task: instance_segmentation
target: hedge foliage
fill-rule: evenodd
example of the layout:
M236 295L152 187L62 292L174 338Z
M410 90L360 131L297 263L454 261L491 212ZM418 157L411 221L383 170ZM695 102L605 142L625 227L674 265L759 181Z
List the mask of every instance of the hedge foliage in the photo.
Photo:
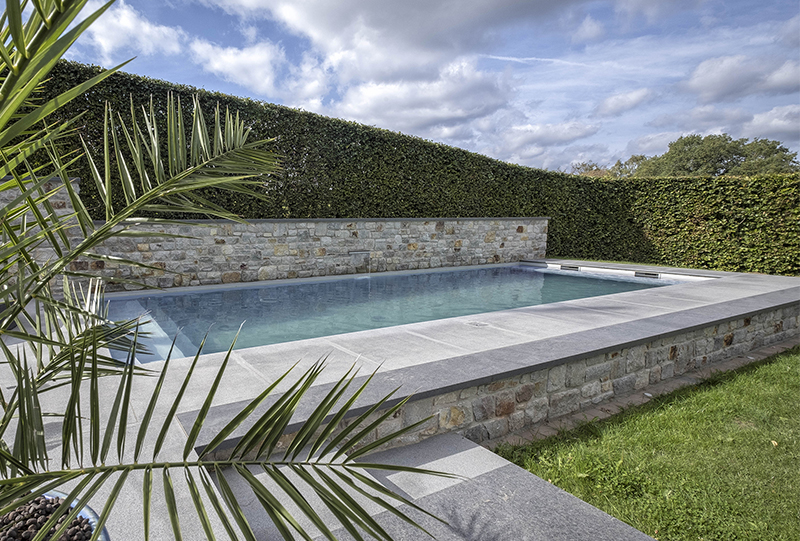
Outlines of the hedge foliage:
M183 104L191 104L191 96L196 93L209 116L217 103L246 118L256 139L275 137L274 148L282 157L283 173L266 184L267 201L240 197L219 201L245 218L491 217L496 216L549 216L548 257L615 260L726 270L800 275L800 175L773 175L748 178L687 179L683 178L600 180L514 165L419 138L276 105L118 72L59 111L59 117L70 118L85 112L79 132L95 149L101 147L105 101L128 120L131 95L137 108L153 99L156 110L164 110L168 91L181 96ZM102 68L62 61L53 72L43 97L54 95L96 74ZM71 174L88 181L81 183L82 200L99 220L104 213L84 159ZM185 105L186 126L192 113ZM77 136L68 146L78 149Z

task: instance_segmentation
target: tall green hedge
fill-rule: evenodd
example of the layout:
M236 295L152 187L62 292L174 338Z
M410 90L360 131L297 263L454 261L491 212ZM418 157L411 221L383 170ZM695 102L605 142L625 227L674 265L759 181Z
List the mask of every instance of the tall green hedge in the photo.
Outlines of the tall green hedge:
M800 275L800 174L748 178L692 179L631 179L607 181L513 165L463 150L405 135L276 105L117 72L81 98L71 101L58 114L64 119L85 112L79 132L96 149L101 143L103 110L106 100L127 119L131 94L137 107L148 103L151 95L157 110L165 110L167 91L180 95L184 104L191 104L191 96L196 93L208 115L218 103L240 113L249 124L255 138L275 137L274 149L282 155L283 174L271 179L265 190L270 197L265 201L226 195L225 205L246 218L485 217L497 216L549 216L548 257L635 261L728 270ZM45 92L47 98L95 75L101 68L63 61L54 70ZM98 219L104 215L85 161L80 161L72 175L88 180L81 185L82 199ZM80 149L76 139L66 145ZM186 106L187 126L191 110Z

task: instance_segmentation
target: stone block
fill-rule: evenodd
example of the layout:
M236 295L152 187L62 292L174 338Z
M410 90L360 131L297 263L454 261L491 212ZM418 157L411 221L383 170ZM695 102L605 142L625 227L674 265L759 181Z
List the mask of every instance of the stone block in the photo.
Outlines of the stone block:
M487 421L483 424L486 429L488 434L489 439L495 439L505 435L509 432L509 426L508 419L504 418L498 418Z
M586 371L587 369L585 361L577 361L566 365L565 382L566 387L571 388L582 386L586 379Z
M645 352L645 364L647 367L651 367L657 364L665 362L668 360L669 352L669 347L657 346L653 345L652 347Z
M258 280L271 280L277 278L278 271L276 266L271 265L269 266L263 266L259 268L258 273Z
M626 351L626 373L632 373L637 372L645 367L646 360L645 357L645 346L637 346Z
M658 383L661 379L662 373L662 368L660 365L656 365L650 368L649 379L649 383L652 384Z
M674 377L674 363L670 362L667 362L661 365L661 380L669 379Z
M534 393L534 385L530 383L525 383L518 387L515 392L515 398L518 403L526 403L533 397Z
M512 391L505 391L497 394L495 397L495 416L504 416L509 415L516 410L516 404L515 393Z
M612 399L614 395L613 391L607 391L609 392L604 392L592 398L593 405L594 404L598 404L608 400Z
M604 362L601 364L596 364L589 366L587 366L585 374L585 380L590 381L594 380L603 381L609 379L613 365L609 362Z
M641 389L645 387L649 384L650 373L650 369L643 369L635 373L636 379L634 387L637 390Z
M550 395L548 417L550 419L556 418L579 410L580 406L580 390L576 389L568 389L563 391L557 392Z
M625 374L625 366L622 358L617 357L609 361L611 368L610 377L612 380L621 377Z
M528 403L527 407L524 411L526 424L534 424L543 420L547 417L549 406L549 401L547 397L541 397L534 399Z
M467 439L476 443L480 443L490 438L487 428L482 425L477 425L464 431L462 435Z
M489 418L493 416L495 411L495 396L482 396L484 397L479 397L472 400L472 410L475 421L481 421Z
M587 367L597 365L605 362L606 360L605 355L603 354L601 355L597 355L593 357L589 358L585 360L585 363Z
M546 387L547 387L548 370L542 370L535 372L530 375L530 380L534 387L534 396L539 397L546 396L547 391Z
M636 374L629 374L627 375L613 380L613 390L615 395L620 395L632 392L634 390L637 378Z
M678 357L675 361L675 372L678 374L682 374L686 372L694 369L696 365L695 359L688 357ZM702 358L708 360L707 355Z
M455 403L458 399L458 392L452 392L448 393L434 397L433 401L434 407L442 404L446 404Z
M525 425L525 411L516 411L508 416L508 427L510 432L514 432L522 429Z
M403 426L406 427L411 425L434 414L435 411L432 397L407 403L403 407ZM438 427L438 418L432 419L434 425ZM430 419L426 424L426 425L432 421Z
M241 281L241 272L227 272L222 274L221 279L223 283L233 283Z
M403 419L401 411L397 410L394 415L385 420L376 427L376 437L379 439L392 433L401 430L403 427Z
M445 430L451 430L457 427L464 426L472 422L471 408L463 406L450 406L439 411L439 427Z
M593 397L601 392L601 383L595 380L585 384L581 389L581 397Z
M563 389L565 385L566 369L566 365L560 365L549 369L547 384L547 392L550 393Z

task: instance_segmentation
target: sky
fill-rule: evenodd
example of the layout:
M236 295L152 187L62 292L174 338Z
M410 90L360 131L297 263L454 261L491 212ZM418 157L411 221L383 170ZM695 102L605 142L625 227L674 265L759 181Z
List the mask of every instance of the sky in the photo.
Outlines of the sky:
M67 56L70 60L110 67L136 56L124 71L229 94L271 102L421 137L523 165L569 171L572 164L589 160L607 166L634 154L661 155L680 135L726 133L736 138L777 139L794 152L800 151L800 3L796 0L527 0L119 0L83 35ZM88 8L101 6L99 0L90 0Z

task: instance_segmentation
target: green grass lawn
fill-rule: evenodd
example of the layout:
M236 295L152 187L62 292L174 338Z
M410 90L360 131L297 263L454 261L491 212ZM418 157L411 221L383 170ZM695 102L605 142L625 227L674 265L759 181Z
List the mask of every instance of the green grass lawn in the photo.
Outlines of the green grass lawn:
M590 423L563 434L524 446L499 448L497 453L658 540L800 540L800 348L796 348L734 372L721 374L696 387L681 390L601 422Z

